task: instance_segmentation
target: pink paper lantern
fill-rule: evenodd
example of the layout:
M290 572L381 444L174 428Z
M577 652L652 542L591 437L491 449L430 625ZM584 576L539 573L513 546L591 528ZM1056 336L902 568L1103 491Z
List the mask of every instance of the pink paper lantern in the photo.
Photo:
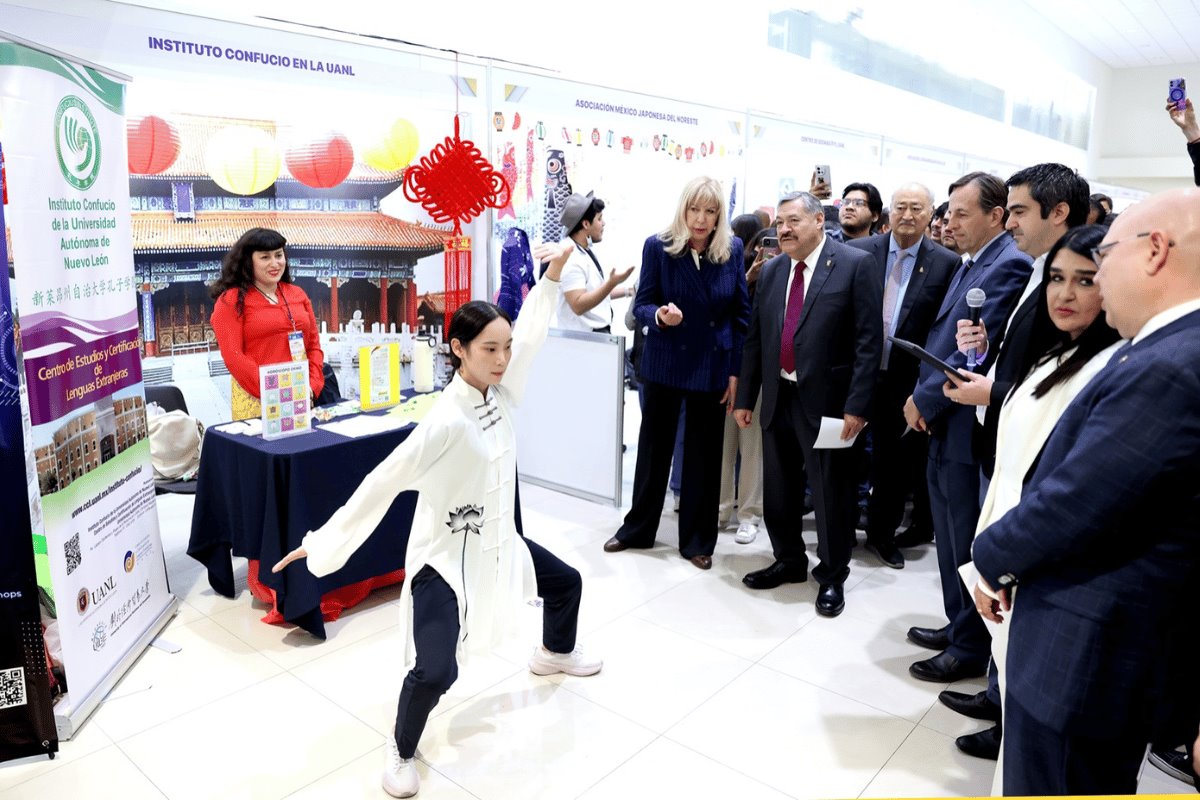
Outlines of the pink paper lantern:
M343 182L349 174L354 164L354 151L348 138L342 134L332 131L294 143L286 152L286 164L291 175L307 186L320 189L331 188Z
M172 166L178 157L180 150L180 141L178 132L173 125L161 117L150 115L137 119L132 119L127 122L128 156L128 168L130 173L148 175L159 174Z

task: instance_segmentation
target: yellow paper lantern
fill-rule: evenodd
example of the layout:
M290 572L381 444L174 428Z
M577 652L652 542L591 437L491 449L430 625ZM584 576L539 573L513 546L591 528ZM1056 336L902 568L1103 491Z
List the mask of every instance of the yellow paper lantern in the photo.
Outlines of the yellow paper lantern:
M418 133L416 127L406 119L398 118L389 127L384 135L367 146L363 153L363 160L370 166L382 172L392 172L408 166L416 155L418 147Z
M220 187L233 194L246 195L257 194L272 185L280 174L281 158L274 139L263 130L246 126L229 126L221 130L209 140L205 153L205 169Z

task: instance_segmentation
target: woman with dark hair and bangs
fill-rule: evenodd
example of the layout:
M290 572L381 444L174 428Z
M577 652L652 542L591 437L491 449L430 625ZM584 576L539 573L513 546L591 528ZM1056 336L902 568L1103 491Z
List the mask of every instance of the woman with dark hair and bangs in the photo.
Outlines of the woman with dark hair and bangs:
M1019 504L1025 480L1060 417L1071 402L1105 366L1122 343L1119 333L1105 321L1099 289L1094 279L1098 269L1091 255L1108 230L1102 225L1086 225L1069 230L1047 253L1031 336L1018 373L1021 377L1006 396L998 421L995 466L977 525L976 537L985 536L987 528ZM959 570L988 624L992 640L992 656L998 671L1000 694L1004 696L1010 670L1021 666L1007 661L1008 633L1012 616L1019 591L1014 589L1011 609L993 610L994 599L987 595L971 562ZM959 386L989 381L987 377L964 371L962 380L949 381L943 389L947 397L959 401ZM1002 795L1003 754L992 788L992 795ZM960 349L968 349L967 335L960 333Z
M395 729L386 746L383 788L394 797L410 797L420 789L414 753L430 712L457 678L460 655L489 652L513 627L524 604L541 596L543 603L543 638L528 664L534 674L593 675L603 663L584 654L575 643L582 584L580 574L544 548L518 534L515 526L516 448L511 409L520 403L531 364L544 342L558 300L559 276L575 245L570 241L537 247L532 254L537 261L550 261L547 271L527 297L515 326L498 306L478 300L467 303L454 314L447 332L455 375L413 433L364 479L347 503L273 568L278 573L294 560L306 558L308 571L319 577L339 570L375 529L399 492L419 492L405 557L407 577L400 598L407 630L406 665L409 669L400 693Z
M261 416L259 378L259 367L266 364L306 360L309 364L309 383L313 398L320 395L324 386L323 367L324 355L320 347L319 334L311 303L306 293L292 282L285 251L286 239L277 231L265 228L254 228L244 233L224 257L221 275L209 288L215 302L211 321L222 357L232 377L232 410L235 421Z

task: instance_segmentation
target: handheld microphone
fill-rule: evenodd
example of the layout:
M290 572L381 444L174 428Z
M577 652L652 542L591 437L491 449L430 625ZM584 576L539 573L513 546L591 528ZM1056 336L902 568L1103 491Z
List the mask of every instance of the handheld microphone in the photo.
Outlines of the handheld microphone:
M979 325L982 307L986 299L986 293L981 289L977 287L969 290L966 294L966 300L968 308L968 317L973 325ZM977 348L972 348L967 354L967 368L973 370L978 366L978 355Z

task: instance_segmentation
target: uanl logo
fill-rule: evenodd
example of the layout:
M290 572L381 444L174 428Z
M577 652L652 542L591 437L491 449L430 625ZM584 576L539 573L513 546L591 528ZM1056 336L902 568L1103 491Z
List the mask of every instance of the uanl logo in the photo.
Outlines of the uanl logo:
M130 573L133 571L136 561L136 555L131 551L127 551L124 557L123 562L124 569L126 573Z
M80 590L77 596L77 610L80 615L83 615L87 610L90 604L89 593L88 589L85 587Z
M115 579L110 575L98 588L90 591L90 598L93 605L101 605L115 589Z
M54 125L55 149L60 170L68 183L79 190L86 190L94 184L99 174L101 154L101 144L97 123L85 102L77 96L70 95L63 98L56 111Z

